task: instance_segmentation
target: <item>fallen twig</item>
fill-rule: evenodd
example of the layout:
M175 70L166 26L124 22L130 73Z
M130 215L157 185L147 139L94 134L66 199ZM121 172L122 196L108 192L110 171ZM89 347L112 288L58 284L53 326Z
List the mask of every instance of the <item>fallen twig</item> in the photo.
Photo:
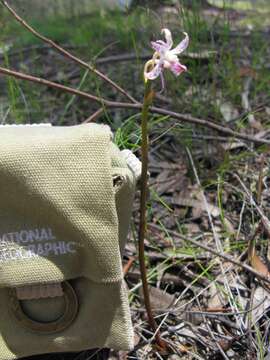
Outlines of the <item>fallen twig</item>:
M190 238L182 235L174 231L167 229L166 232L176 237L185 241L187 241L194 245L207 251L217 256L218 257L222 258L231 263L253 274L253 275L269 284L270 284L270 279L261 274L255 270L251 267L238 261L231 257L225 254L223 254L206 245L203 244L203 243ZM149 227L152 227L161 231L164 230L160 226L153 224L149 224Z
M90 94L64 85L41 78L30 75L0 67L0 73L20 79L36 83L50 87L55 88L64 92L67 92L87 99L90 100L97 102L101 104L105 102L107 106L110 106L110 101L108 101L100 97L95 96Z
M99 117L103 114L104 110L104 108L100 108L91 115L84 121L83 122L83 123L87 123L96 121L98 118Z
M219 132L228 135L226 136L230 136L248 141L259 144L265 144L270 145L270 141L268 140L258 138L254 136L239 133L227 127L224 127L220 125L213 122L208 121L204 119L196 118L190 115L186 114L181 114L171 111L168 110L155 107L150 108L150 110L155 113L157 113L163 115L168 115L173 118L186 122L206 127Z
M124 276L126 276L133 264L135 260L135 258L134 257L130 257L128 261L124 266L123 268L123 272Z

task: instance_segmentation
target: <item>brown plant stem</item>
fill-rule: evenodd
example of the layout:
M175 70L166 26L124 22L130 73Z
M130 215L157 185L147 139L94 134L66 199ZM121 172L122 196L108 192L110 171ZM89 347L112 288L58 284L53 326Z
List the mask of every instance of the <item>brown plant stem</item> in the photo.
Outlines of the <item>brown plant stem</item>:
M36 83L50 87L82 97L96 102L103 106L105 106L108 108L122 108L128 109L141 110L143 105L140 103L129 103L106 100L106 99L92 95L88 93L41 78L8 69L6 68L0 67L0 73L20 79ZM170 110L152 106L148 107L150 112L162 115L169 115L170 117L178 120L184 122L205 127L218 132L222 134L247 141L249 141L259 145L270 145L270 141L265 139L261 139L250 135L239 133L227 127L224 127L211 121L194 117L188 114L183 114L174 112Z
M128 99L133 103L139 103L122 88L104 74L96 69L95 67L82 60L60 46L50 39L44 36L28 24L25 20L21 18L13 8L9 5L7 1L1 0L2 5L6 8L19 23L35 36L45 43L49 44L53 48L59 52L62 55L68 59L89 70L94 73L108 83L119 92L121 93Z
M141 153L142 165L141 184L140 207L139 241L139 261L140 269L143 291L144 302L149 324L155 336L156 343L162 348L166 348L166 347L160 336L156 322L152 311L149 291L147 277L147 271L145 261L145 250L144 243L147 232L147 222L146 218L147 214L147 205L148 183L148 153L149 149L148 128L149 109L153 99L154 94L151 86L151 82L147 81L145 84L145 90L142 109L141 124Z

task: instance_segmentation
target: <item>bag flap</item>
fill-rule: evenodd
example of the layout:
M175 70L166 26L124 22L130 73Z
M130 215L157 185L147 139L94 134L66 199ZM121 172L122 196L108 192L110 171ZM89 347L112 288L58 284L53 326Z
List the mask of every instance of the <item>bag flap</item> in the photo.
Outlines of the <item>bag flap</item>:
M122 272L118 233L118 222L115 204L115 195L113 186L110 149L111 133L109 127L102 125L88 124L68 127L31 127L1 128L0 155L0 195L1 199L0 214L0 286L17 286L29 284L54 282L84 276L96 282L119 282L122 278Z

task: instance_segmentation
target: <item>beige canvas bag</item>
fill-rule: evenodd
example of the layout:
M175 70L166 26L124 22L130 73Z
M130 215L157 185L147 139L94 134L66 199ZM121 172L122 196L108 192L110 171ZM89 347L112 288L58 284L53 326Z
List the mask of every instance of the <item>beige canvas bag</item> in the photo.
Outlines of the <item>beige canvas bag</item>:
M113 143L110 128L104 125L91 124L67 127L33 126L1 127L0 148L0 310L0 360L8 360L38 354L77 351L94 348L109 348L128 350L133 348L133 335L127 293L123 277L121 258L127 235L135 186L135 175L128 165L123 155Z

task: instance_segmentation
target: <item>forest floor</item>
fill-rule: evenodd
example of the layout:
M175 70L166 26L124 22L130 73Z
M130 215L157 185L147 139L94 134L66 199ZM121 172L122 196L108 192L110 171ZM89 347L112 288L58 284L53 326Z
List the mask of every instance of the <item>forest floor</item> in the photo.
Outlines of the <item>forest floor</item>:
M153 115L150 120L150 193L148 211L148 232L146 243L148 275L152 304L162 337L174 345L174 354L162 354L153 344L153 335L148 327L143 305L137 253L138 197L135 202L130 236L125 252L124 263L129 265L124 276L128 285L131 310L136 337L136 347L133 353L110 353L110 359L248 359L269 359L270 292L268 283L261 280L241 265L245 264L269 278L270 250L270 173L268 147L226 136L205 128L174 120L167 116ZM143 93L142 69L146 58L151 55L150 40L160 39L160 28L170 28L176 41L180 41L184 30L190 35L190 47L180 60L188 67L188 72L178 78L166 73L166 89L161 95L159 81L154 82L157 92L154 105L215 122L244 134L270 140L270 27L269 20L270 8L261 6L258 0L256 7L232 6L232 2L214 2L210 5L200 1L184 1L188 6L159 5L149 9L138 7L126 14L114 12L102 12L80 18L34 19L26 11L25 18L41 32L93 64L141 101ZM122 101L121 96L90 73L68 61L35 38L5 13L1 11L0 60L5 66L103 96L112 100ZM38 85L0 76L0 122L5 123L26 123L49 122L55 125L75 125L84 121L99 108L87 100ZM140 114L131 110L113 109L97 120L110 124L115 134L115 140L121 149L128 148L140 156ZM105 359L107 354L92 355L88 352L74 355L55 354L52 359ZM200 245L206 246L218 254L202 249ZM51 359L48 355L37 359Z

